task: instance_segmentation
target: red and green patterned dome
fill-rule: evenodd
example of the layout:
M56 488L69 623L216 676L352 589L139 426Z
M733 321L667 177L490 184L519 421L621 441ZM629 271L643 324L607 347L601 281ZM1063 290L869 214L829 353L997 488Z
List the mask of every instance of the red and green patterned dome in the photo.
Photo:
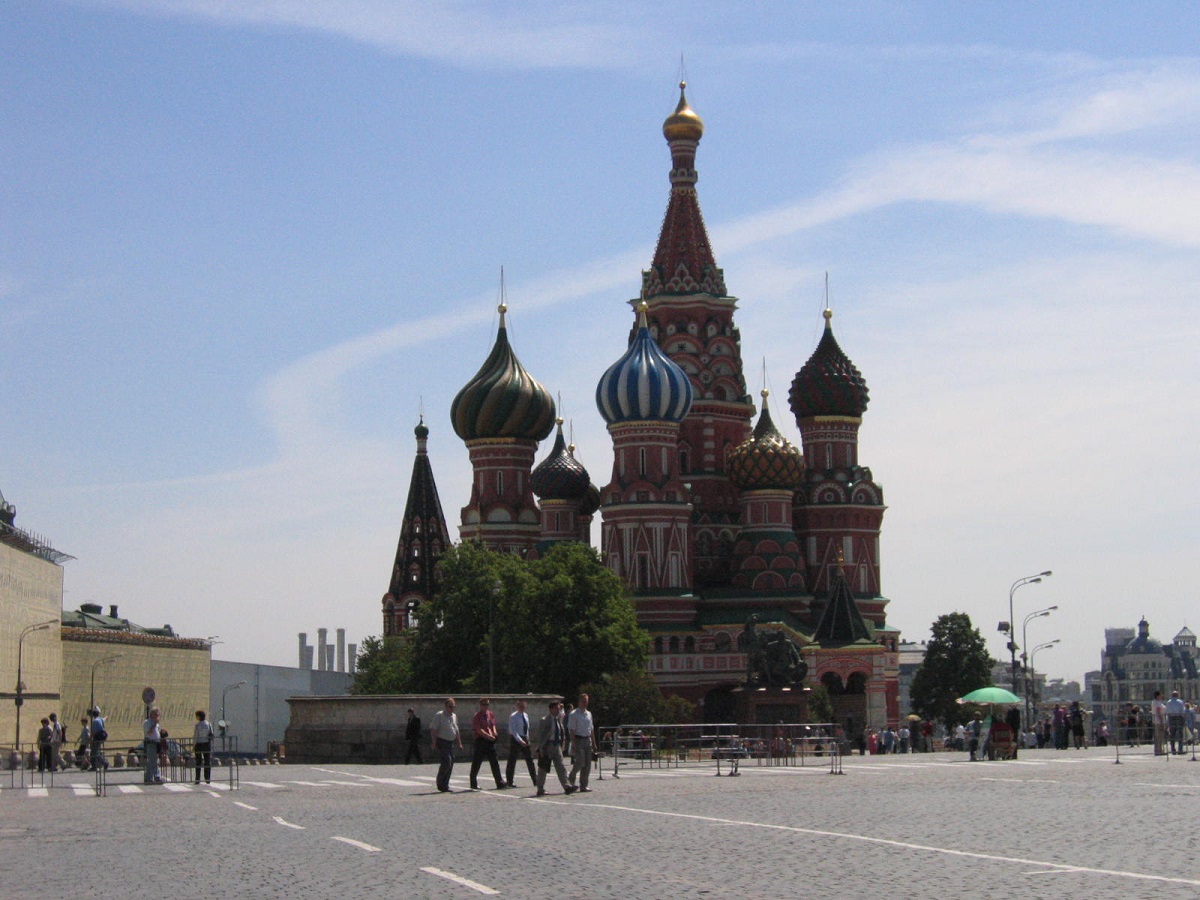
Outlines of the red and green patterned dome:
M833 335L831 324L832 311L826 308L824 315L826 321L824 333L815 351L794 378L789 395L790 407L797 421L818 416L861 417L868 404L869 394L866 382L859 371L841 349Z
M740 490L788 489L795 490L800 486L804 471L802 454L798 448L782 436L771 419L767 403L768 391L762 390L763 405L759 420L751 436L731 452L727 464L729 477Z
M505 320L506 306L499 306L500 322L496 341L490 354L479 371L454 399L451 409L452 424L457 435L465 441L490 438L512 438L539 441L548 436L554 424L556 409L552 395L523 368L508 342Z

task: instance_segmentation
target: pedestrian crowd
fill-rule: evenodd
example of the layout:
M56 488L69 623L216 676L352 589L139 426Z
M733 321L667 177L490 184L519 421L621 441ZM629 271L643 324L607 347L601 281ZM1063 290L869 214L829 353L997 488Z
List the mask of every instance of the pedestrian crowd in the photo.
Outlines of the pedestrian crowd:
M470 722L473 744L469 779L470 791L480 791L478 778L485 761L498 791L514 788L518 762L523 759L537 796L544 796L549 771L553 769L564 794L588 793L593 759L599 747L588 694L579 694L576 707L568 714L559 700L549 700L546 715L531 721L526 700L518 700L508 719L508 761L502 776L495 745L499 738L498 724L489 698L481 698ZM463 750L462 735L455 698L446 698L442 709L434 715L429 729L432 748L439 764L435 785L440 792L449 792L456 751ZM414 710L408 709L405 764L414 757L420 764L419 741L421 723ZM572 760L569 773L565 761L568 756Z

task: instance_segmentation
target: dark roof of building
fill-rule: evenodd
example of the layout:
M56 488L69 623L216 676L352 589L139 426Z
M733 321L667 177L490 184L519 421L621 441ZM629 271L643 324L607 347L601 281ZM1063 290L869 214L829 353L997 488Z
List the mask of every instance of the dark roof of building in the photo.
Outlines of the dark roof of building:
M126 619L116 616L117 608L111 606L109 615L105 615L100 604L83 604L77 611L64 611L61 618L63 627L99 630L110 632L118 632L176 638L177 636L170 625L155 628L139 626Z
M859 609L840 565L836 565L834 569L831 585L831 595L822 613L820 621L814 634L814 640L823 647L847 645L857 643L874 643L871 631Z

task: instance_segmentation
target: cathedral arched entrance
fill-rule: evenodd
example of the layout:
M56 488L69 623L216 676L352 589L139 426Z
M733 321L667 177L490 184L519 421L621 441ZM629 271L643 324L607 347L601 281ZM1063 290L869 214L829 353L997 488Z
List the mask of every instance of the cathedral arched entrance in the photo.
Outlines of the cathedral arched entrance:
M842 727L847 737L852 743L857 741L866 723L867 703L867 674L861 671L851 671L844 682L839 672L827 671L820 675L820 682L827 690L833 712L834 723Z

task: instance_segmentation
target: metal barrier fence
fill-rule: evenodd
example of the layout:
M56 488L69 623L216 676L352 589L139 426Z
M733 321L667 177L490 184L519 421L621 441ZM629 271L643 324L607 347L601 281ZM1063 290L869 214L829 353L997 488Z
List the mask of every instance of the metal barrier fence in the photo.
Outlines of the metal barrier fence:
M77 748L63 749L60 753L60 768L53 765L53 759L39 768L40 757L37 742L23 742L19 745L11 744L0 747L0 762L8 776L9 788L70 788L78 784L77 780L68 780L63 776L90 772L94 775L94 789L97 796L105 796L108 783L143 783L146 777L146 760L142 745L129 746L125 742L115 748L110 741L102 745L96 767L92 767L91 748L81 754ZM159 773L165 783L196 782L195 754L192 740L169 739L159 756ZM240 787L239 760L213 751L211 763L212 774L221 782L226 782L230 791Z
M598 730L600 751L598 762L602 779L605 758L609 761L613 776L619 778L622 768L713 768L716 775L737 776L742 765L766 766L828 766L831 774L841 774L841 758L844 751L842 729L831 723L758 725L723 723L694 725L630 725Z
M193 740L169 738L160 743L156 770L162 783L201 783L201 778L205 773L203 764L198 767ZM208 772L215 775L218 781L226 781L228 790L240 789L240 762L237 758L215 751L209 751L209 761ZM143 747L134 746L129 753L136 758L138 765L112 770L112 775L138 773L139 781L125 783L157 783L152 781L147 782L150 760L146 758ZM110 777L110 766L104 765L95 768L96 792L98 796L106 796ZM211 779L205 778L205 784Z

